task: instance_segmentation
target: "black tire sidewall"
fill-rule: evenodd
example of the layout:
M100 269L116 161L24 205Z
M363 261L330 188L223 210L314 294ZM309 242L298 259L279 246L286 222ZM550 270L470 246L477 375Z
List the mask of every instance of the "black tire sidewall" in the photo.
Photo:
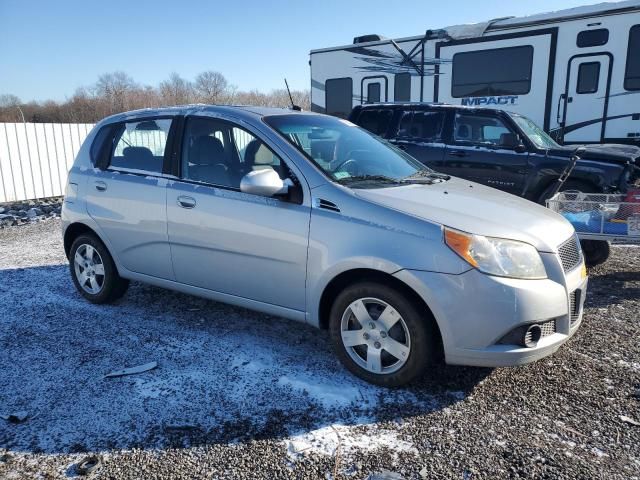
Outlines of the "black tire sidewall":
M372 282L362 282L345 288L336 298L331 309L329 325L330 334L336 354L340 360L351 373L368 382L385 387L397 387L408 383L418 378L435 359L437 334L434 330L434 322L429 312L421 312L417 307L414 302L401 292L391 287ZM411 338L411 348L408 360L398 371L388 374L376 374L369 372L358 365L350 356L342 342L341 331L341 324L342 316L349 305L355 300L368 297L378 298L394 307L404 320Z
M119 276L113 259L106 247L95 235L87 234L83 234L74 240L70 250L69 259L70 271L73 282L76 288L81 295L91 302L98 304L111 302L123 294L128 283ZM99 254L103 262L105 274L103 286L100 292L96 294L92 294L84 290L80 285L75 273L74 260L76 252L80 246L85 244L91 245Z
M610 246L609 242L602 240L581 240L581 245L585 259L585 263L587 267L594 267L603 263L610 257Z

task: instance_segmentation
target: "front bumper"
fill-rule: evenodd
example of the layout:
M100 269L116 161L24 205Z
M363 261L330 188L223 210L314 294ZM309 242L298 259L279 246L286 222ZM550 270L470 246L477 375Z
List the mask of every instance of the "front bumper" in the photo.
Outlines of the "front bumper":
M583 274L582 265L564 274L555 254L542 254L549 278L542 280L522 280L489 276L476 270L470 270L457 276L432 272L401 270L394 275L411 286L425 301L430 308L440 328L446 363L462 365L494 367L521 365L543 358L553 353L576 332L581 324L588 280ZM543 336L535 347L529 348L514 344L500 343L504 336L520 326L555 321L554 332ZM573 299L577 300L572 312Z

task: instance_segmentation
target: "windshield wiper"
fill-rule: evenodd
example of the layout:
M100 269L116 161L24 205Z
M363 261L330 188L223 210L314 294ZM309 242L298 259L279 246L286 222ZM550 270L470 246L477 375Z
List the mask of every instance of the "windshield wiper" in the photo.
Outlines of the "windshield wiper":
M402 181L413 181L425 179L426 180L439 180L446 181L452 178L448 175L436 172L429 169L423 169L418 171L402 179Z
M337 182L342 184L346 183L359 182L377 182L398 184L400 181L391 177L386 176L382 175L357 175L339 179L338 178Z

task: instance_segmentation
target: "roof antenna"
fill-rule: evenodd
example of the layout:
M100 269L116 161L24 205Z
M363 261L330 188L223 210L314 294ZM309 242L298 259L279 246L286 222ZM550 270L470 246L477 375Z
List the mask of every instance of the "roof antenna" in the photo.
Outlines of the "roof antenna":
M287 78L284 79L287 91L290 99L291 105L291 109L295 111L302 111L302 108L294 103L289 87L287 80L285 79Z

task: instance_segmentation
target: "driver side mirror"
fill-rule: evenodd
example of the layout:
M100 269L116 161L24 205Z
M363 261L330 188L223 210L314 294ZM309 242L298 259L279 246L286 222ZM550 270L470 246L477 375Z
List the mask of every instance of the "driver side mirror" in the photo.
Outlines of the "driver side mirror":
M268 197L279 195L284 195L288 193L290 181L288 182L281 179L276 171L271 168L264 168L266 169L255 170L248 173L241 179L240 186L241 192Z
M504 133L500 135L500 139L499 146L502 147L512 149L517 153L524 153L526 150L526 146L522 142L519 136L515 133Z

